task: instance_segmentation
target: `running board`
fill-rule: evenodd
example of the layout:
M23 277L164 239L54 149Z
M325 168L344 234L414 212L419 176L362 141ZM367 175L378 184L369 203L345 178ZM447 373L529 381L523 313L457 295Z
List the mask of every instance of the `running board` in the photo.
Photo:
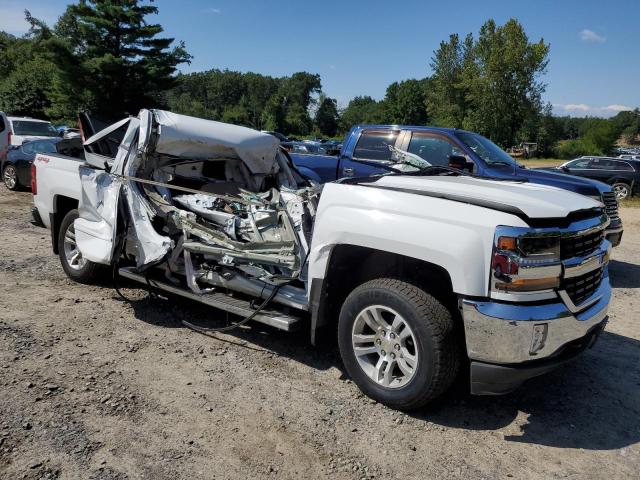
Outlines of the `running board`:
M249 301L234 297L224 293L215 292L198 295L188 290L173 285L169 283L163 282L153 279L149 279L149 284L154 288L190 299L195 301L245 318L254 313L255 311L250 305ZM260 313L256 314L253 320L276 328L285 331L292 331L296 329L302 318L298 316L283 313L267 306ZM123 277L140 283L147 284L147 277L136 272L130 267L124 267L119 269L119 275Z

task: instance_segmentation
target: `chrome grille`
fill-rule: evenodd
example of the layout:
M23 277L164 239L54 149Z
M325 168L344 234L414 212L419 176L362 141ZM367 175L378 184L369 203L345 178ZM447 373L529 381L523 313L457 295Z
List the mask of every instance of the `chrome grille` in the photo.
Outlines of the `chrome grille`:
M602 194L602 201L605 206L605 211L607 215L611 220L619 218L618 209L618 202L616 198L615 194L612 190L612 192L606 192Z
M597 231L584 234L566 237L561 239L560 253L562 261L563 260L575 257L584 257L595 251L600 245L604 237L604 230L597 230Z
M567 278L562 281L561 288L567 292L567 294L571 299L574 305L578 306L595 292L599 286L602 280L604 267L602 267L585 274L571 278Z

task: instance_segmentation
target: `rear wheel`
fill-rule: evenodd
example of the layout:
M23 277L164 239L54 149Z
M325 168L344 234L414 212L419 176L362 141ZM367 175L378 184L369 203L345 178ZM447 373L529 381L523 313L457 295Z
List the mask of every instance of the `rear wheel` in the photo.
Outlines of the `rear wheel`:
M59 232L58 239L58 248L60 261L63 268L68 277L77 282L82 283L91 283L100 275L101 265L92 262L83 258L82 255L78 249L75 237L74 221L79 217L78 211L74 209L68 212L62 221Z
M2 173L3 181L6 187L10 190L14 191L18 189L19 185L17 171L15 166L11 164L7 164L4 168Z
M617 200L622 200L626 199L630 196L631 192L631 188L628 184L621 182L616 182L613 186L613 190L616 196Z
M374 399L391 407L408 410L419 407L434 399L448 389L456 377L460 361L458 344L455 339L454 324L451 314L443 304L425 291L411 284L399 280L382 278L370 281L356 288L345 301L340 314L338 336L341 355L347 372L364 393Z

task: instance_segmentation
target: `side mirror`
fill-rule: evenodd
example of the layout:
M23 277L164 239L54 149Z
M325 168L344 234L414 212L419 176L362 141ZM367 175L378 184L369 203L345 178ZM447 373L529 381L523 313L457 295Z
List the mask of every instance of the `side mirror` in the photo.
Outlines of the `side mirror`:
M565 166L561 166L560 168L565 172L568 172L569 171L569 167Z
M467 161L466 157L459 155L449 155L448 165L449 167L463 171L465 170L472 171L473 169L473 163Z

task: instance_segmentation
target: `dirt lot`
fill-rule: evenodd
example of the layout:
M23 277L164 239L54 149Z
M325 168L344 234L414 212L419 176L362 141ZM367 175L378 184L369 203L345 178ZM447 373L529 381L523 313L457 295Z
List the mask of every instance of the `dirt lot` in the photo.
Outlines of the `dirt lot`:
M611 274L615 291L609 325L596 347L562 370L530 382L515 393L502 397L469 397L460 386L439 403L409 416L370 401L343 375L336 351L317 351L309 345L306 334L284 334L256 325L232 334L206 338L181 326L181 318L218 325L226 315L190 304L150 299L143 289L125 288L131 302L122 301L108 284L89 288L68 281L50 249L49 232L29 224L30 193L11 193L1 187L0 196L0 460L1 478L189 479L302 478L553 478L637 478L640 464L640 209L623 209L626 230L623 245L614 251Z

